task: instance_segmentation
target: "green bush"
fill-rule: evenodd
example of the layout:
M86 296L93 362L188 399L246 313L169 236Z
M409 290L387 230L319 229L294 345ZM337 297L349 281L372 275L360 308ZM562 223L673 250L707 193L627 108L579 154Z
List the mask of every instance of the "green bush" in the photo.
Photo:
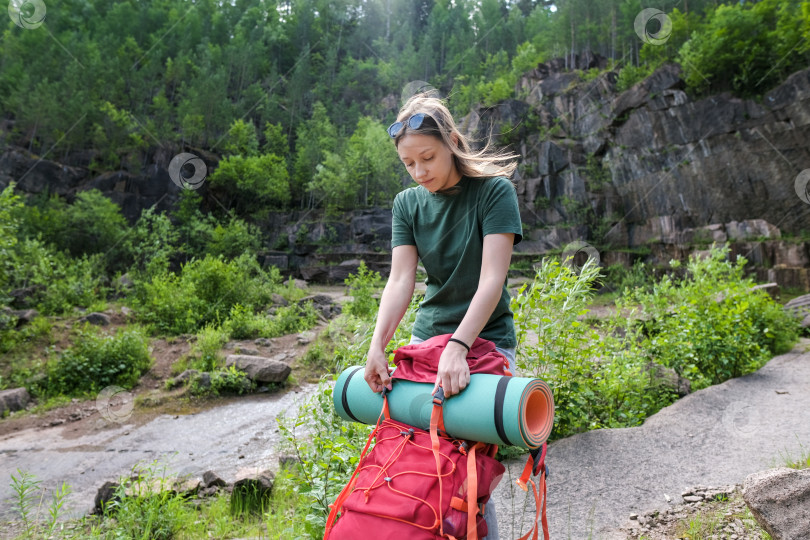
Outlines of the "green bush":
M3 291L14 269L13 260L14 247L16 246L20 221L17 215L24 206L20 196L14 193L15 183L13 182L0 193L0 303L3 303Z
M730 89L739 95L760 95L783 80L790 74L807 66L809 46L803 33L810 25L810 10L805 2L787 2L780 0L763 0L758 2L737 3L726 5L721 4L707 14L705 24L697 31L691 33L691 37L680 49L677 60L684 68L684 80L691 89L700 92L716 92Z
M35 198L33 204L20 210L21 232L27 238L39 238L59 251L66 250L71 256L76 257L98 253L103 255L104 268L122 270L125 259L123 246L121 242L128 234L129 226L118 205L107 198L97 188L78 193L73 204L68 204L56 194L47 199Z
M349 289L349 294L353 297L352 301L347 304L346 311L350 314L362 318L373 319L378 308L378 302L372 295L378 290L381 277L379 273L370 271L366 266L364 261L361 261L356 274L352 274L343 281Z
M254 313L251 307L238 304L233 307L223 327L233 339L254 339L259 337L272 338L288 334L300 332L311 328L317 323L318 315L310 301L302 305L294 304L277 308L272 316Z
M128 389L136 384L142 374L148 370L152 363L148 347L148 341L141 329L120 330L111 336L104 336L87 324L78 333L77 342L61 354L55 363L49 364L48 385L47 391L51 394L82 395L91 394L111 385L117 385Z
M203 259L195 259L182 266L180 275L172 273L163 273L155 276L149 281L136 279L134 304L138 318L142 321L153 324L158 330L171 334L194 333L208 324L222 324L235 304L263 306L267 304L279 286L281 278L277 268L271 267L265 272L250 254L245 254L231 261L207 256Z
M156 461L150 468L135 471L131 478L121 480L112 499L104 508L104 513L115 518L109 524L117 538L135 538L161 540L174 539L181 529L183 512L183 496L173 490L169 479L162 475L157 475L158 467Z
M201 371L211 371L222 366L224 361L220 351L227 342L229 337L227 331L216 327L212 325L206 325L201 331L197 333L197 339L191 349L189 355L192 359L191 364L191 368Z
M42 313L48 315L58 315L71 312L75 306L88 308L106 298L108 290L105 284L103 254L84 255L80 258L71 258L67 253L55 251L38 240L26 239L15 246L12 258L15 270L8 285L9 289L30 287L34 290L29 301Z
M645 361L625 340L612 337L613 328L609 326L598 331L582 321L589 311L587 307L594 295L593 284L599 277L599 269L589 262L577 274L555 260L544 259L532 283L524 285L512 301L518 343L517 352L518 368L524 374L542 378L551 386L555 403L555 419L551 438L555 439L591 429L635 425L675 399L669 393L651 388L642 372Z
M145 276L151 276L166 272L169 267L171 257L177 249L179 242L179 232L166 214L156 213L154 208L148 208L142 212L135 226L122 243L126 266Z
M645 345L654 359L693 381L693 388L700 388L749 373L759 368L774 355L787 351L798 338L798 325L796 320L787 314L764 292L751 290L755 282L744 277L745 258L739 257L733 263L727 260L729 250L726 246L721 248L713 247L707 257L691 256L686 267L687 273L683 278L677 279L666 276L648 292L638 289L629 291L621 304L639 304L647 319L643 326L647 335Z

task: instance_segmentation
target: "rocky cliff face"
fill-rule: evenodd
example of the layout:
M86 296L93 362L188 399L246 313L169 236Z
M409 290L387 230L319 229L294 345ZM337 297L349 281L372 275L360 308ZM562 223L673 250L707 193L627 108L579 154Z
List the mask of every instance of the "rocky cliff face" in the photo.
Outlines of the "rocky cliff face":
M635 248L653 243L679 243L696 228L760 218L792 236L810 230L810 205L800 199L793 184L801 171L810 168L810 69L796 73L777 88L764 95L761 103L724 94L694 101L684 91L679 66L670 63L624 93L616 93L616 74L611 71L585 83L577 73L555 71L555 66L542 65L520 79L515 92L521 99L507 101L492 109L473 111L467 123L479 137L485 135L483 126L494 126L494 131L508 132L514 148L525 158L516 179L525 223L532 229L524 250L544 251L576 238L606 246Z
M598 245L604 263L630 263L632 250L660 263L683 257L698 245L727 240L735 243L734 249L763 267L792 268L781 281L810 289L808 245L795 238L810 231L810 206L797 195L794 184L800 172L810 168L810 69L798 72L758 101L736 98L728 93L694 101L685 92L678 65L666 65L626 92L616 92L616 72L606 72L587 82L576 72L565 71L561 62L549 62L526 74L516 86L517 99L507 100L493 108L473 110L461 123L469 133L482 139L491 129L524 157L515 177L525 229L524 240L517 248L526 257L560 249L576 240ZM265 263L298 270L299 276L314 279L342 279L362 257L383 273L390 234L390 210L380 209L350 212L344 220L324 221L315 214L272 215L266 227L271 234L270 245L286 247L266 254ZM0 190L14 179L22 192L37 193L48 191L72 199L78 191L96 187L121 206L124 214L132 223L150 205L166 211L176 204L181 189L171 181L167 170L171 156L166 150L137 176L119 170L92 177L87 169L38 158L18 148L7 148L0 157ZM587 67L601 66L598 58L589 58ZM204 154L205 162L214 164L218 157ZM205 196L206 185L198 191Z

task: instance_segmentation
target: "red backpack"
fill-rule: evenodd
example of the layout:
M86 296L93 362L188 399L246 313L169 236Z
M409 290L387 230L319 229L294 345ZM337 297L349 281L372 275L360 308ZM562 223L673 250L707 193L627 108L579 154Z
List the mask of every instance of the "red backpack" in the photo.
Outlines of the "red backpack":
M494 457L498 446L479 442L454 439L445 433L442 418L443 392L440 387L434 398L429 431L407 425L390 418L385 390L382 412L362 452L358 467L333 504L326 525L324 540L354 540L372 536L379 540L480 539L487 535L487 527L483 517L484 508L506 469ZM394 363L398 366L391 378L434 383L439 358L451 334L434 337L420 344L404 346L395 351ZM537 506L537 517L534 528L519 540L538 539L537 521L542 517L544 538L548 540L545 512L545 444L534 452L517 483L525 490L532 484ZM469 372L509 375L507 359L496 351L492 342L477 337L468 355ZM529 476L540 473L539 490ZM371 441L377 441L370 453Z

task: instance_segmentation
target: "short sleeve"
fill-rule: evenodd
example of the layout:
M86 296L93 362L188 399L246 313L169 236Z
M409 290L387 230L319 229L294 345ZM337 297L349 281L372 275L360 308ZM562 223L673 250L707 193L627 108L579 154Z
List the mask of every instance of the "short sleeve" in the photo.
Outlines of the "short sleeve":
M490 180L487 189L483 190L481 199L478 203L482 213L482 232L483 236L500 233L515 233L514 244L518 244L522 239L522 227L516 190L512 183L504 177L497 177Z
M392 211L392 230L391 249L401 245L416 245L413 229L412 212L406 211L406 197L405 192L400 192L394 199Z

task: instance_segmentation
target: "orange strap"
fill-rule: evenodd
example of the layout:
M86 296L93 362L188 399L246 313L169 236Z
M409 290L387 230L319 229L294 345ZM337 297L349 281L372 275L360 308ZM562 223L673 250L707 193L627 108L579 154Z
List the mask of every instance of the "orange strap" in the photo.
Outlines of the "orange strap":
M477 485L476 449L478 445L476 444L469 449L467 457L467 473L468 491L467 495L468 507L467 515L468 519L467 524L467 540L478 540L477 529L477 513L478 509L477 500L478 500Z
M443 528L442 503L443 493L441 480L442 476L440 456L440 446L438 434L439 424L442 418L442 406L434 401L434 404L431 416L430 429L430 433L432 448L436 464L439 493L438 519L439 523L439 532L442 537L444 535Z
M549 540L549 536L546 509L547 490L545 466L541 466L541 472L539 476L539 480L540 486L539 490L534 481L530 478L533 467L533 457L529 456L521 477L517 480L517 484L525 491L528 491L527 482L531 484L536 504L536 515L533 527L526 535L522 536L519 540L528 540L529 536L534 540L538 540L538 521L542 522L543 535L545 540ZM542 502L539 494L542 493Z

